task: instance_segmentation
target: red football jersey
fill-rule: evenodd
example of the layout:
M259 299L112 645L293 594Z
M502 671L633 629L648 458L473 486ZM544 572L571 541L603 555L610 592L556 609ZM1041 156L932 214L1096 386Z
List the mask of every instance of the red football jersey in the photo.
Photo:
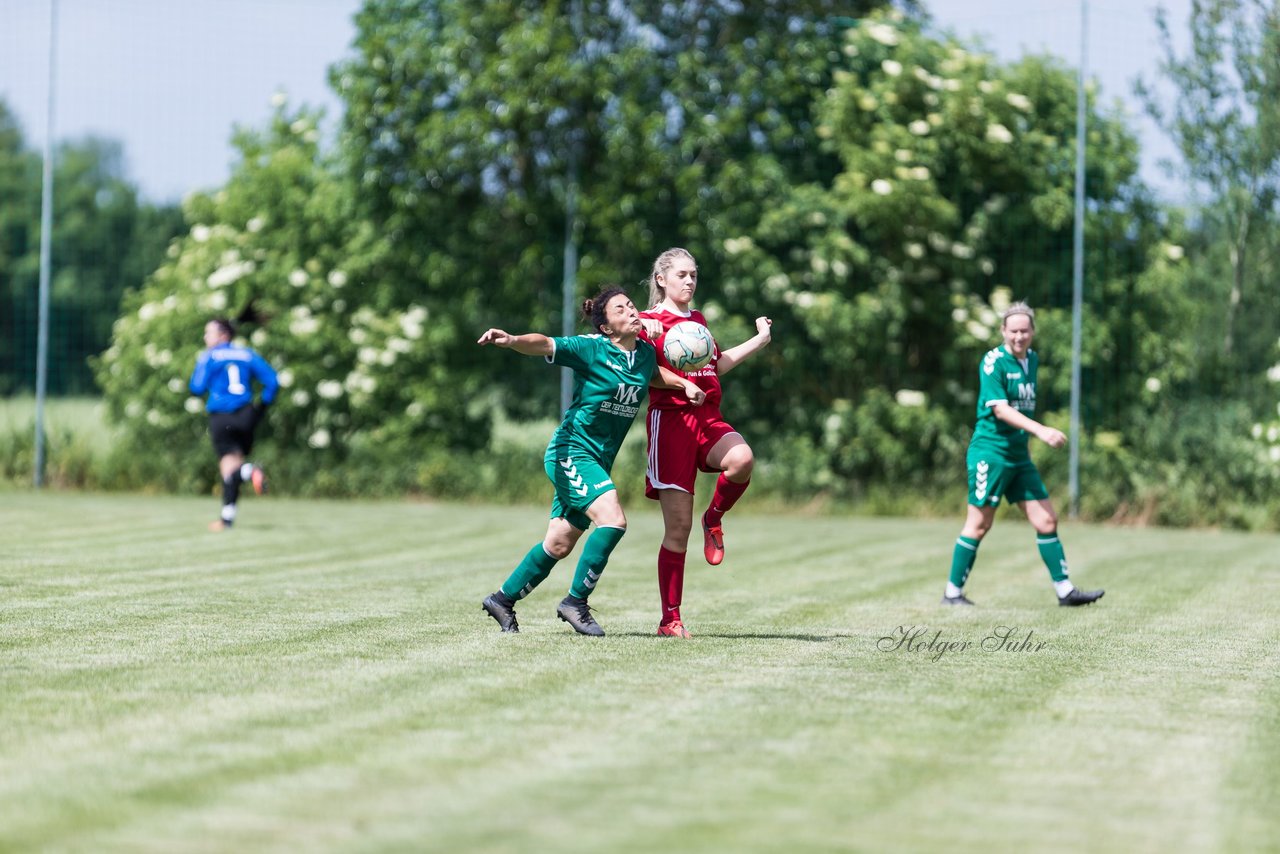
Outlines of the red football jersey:
M658 320L662 325L664 332L655 342L659 365L674 370L663 354L663 340L666 331L676 324L685 321L691 321L706 326L706 320L700 312L692 309L687 316L656 306L639 314L641 318ZM716 366L721 353L717 343L713 348L711 361L702 369L683 374L706 392L706 402L702 405L719 409L722 394ZM674 409L685 408L691 405L683 391L650 387L650 409Z

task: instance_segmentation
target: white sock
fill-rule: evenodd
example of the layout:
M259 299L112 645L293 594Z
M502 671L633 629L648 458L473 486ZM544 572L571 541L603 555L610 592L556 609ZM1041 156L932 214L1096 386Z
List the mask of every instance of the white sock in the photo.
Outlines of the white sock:
M948 581L946 587L945 596L948 598L956 598L962 595L962 588L955 586L952 582Z
M249 482L251 478L255 465L249 462L245 462L240 469L240 477L243 482Z
M1053 582L1058 597L1061 598L1067 595L1075 589L1072 583L1067 579L1063 579L1065 580Z
M221 516L222 520L228 523L233 522L236 516L236 505L232 504L227 505L223 505L221 511Z

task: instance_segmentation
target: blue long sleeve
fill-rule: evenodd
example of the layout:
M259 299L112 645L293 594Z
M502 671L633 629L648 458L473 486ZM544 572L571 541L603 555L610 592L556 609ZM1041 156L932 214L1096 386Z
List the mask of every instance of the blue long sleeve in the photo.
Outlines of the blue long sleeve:
M259 354L253 353L252 370L254 376L262 386L261 399L262 403L269 405L273 403L277 395L279 387L277 373Z
M189 388L192 394L202 396L208 391L209 381L209 351L201 351L198 357L195 368L189 383Z
M198 357L189 385L191 392L196 395L208 394L206 408L208 412L232 412L252 402L254 381L261 386L261 401L268 405L274 402L279 386L276 372L260 355L248 348L222 344L201 353Z

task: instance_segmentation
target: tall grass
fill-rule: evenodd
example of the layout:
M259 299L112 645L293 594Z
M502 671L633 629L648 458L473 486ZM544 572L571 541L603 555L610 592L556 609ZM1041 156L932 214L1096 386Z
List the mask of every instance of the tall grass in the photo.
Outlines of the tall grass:
M113 479L111 475L113 450L118 445L119 433L106 424L104 402L95 398L52 398L46 401L44 424L46 462L45 479L48 484L59 487L107 487ZM36 434L36 401L31 397L0 399L0 480L30 483L34 477Z
M324 457L309 448L285 448L275 444L268 428L254 452L266 466L278 493L302 497L427 497L470 502L545 502L551 491L542 470L542 454L556 421L514 422L498 417L487 449L466 455L425 441L392 447L364 438L342 458ZM1213 444L1207 440L1168 442L1162 453L1148 460L1122 459L1100 439L1088 444L1081 473L1083 518L1143 526L1220 527L1260 531L1280 529L1280 467L1265 490L1249 473L1254 462L1245 459L1235 469L1206 454ZM963 513L965 491L963 460L956 460L954 472L933 472L922 481L882 479L862 485L833 480L827 451L794 438L775 444L770 436L750 436L757 455L753 484L743 504L758 511L802 509L814 514L901 516L958 519ZM204 442L183 451L184 464L132 442L104 420L104 404L95 398L51 399L46 417L47 484L59 488L204 494L217 485L212 452ZM34 476L34 403L29 397L0 401L0 483L30 484ZM626 507L641 502L646 461L644 425L635 424L615 462L614 478ZM1066 454L1037 446L1038 462L1060 512L1067 510ZM710 493L714 477L708 474L698 486L700 495ZM1207 431L1203 425L1189 431L1193 438Z
M269 436L256 453L270 470L274 490L284 494L312 497L388 497L416 495L466 501L518 503L548 501L551 489L542 471L542 454L557 422L550 419L518 423L498 417L488 449L474 455L461 455L428 445L399 450L358 446L347 459L318 466L310 451L284 451L271 445ZM56 488L204 493L211 487L214 469L211 451L207 466L180 473L156 464L143 449L131 447L118 429L106 423L103 401L91 398L50 399L46 412L46 484ZM930 497L894 484L871 489L856 504L811 491L794 490L790 461L759 460L755 488L748 493L745 505L761 510L802 509L816 513L857 511L881 515L955 515L963 500L963 484L942 497ZM23 485L33 482L35 401L30 398L0 399L0 481ZM637 422L627 436L612 471L621 497L628 506L643 500L646 451L644 426ZM698 493L710 495L715 475L702 475Z

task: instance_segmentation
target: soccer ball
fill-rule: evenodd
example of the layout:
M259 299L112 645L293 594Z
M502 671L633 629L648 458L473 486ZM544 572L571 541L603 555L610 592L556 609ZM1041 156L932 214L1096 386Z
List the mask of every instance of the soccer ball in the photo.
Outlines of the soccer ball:
M669 328L662 339L662 348L665 359L674 369L685 373L699 370L710 362L714 349L714 341L708 329L702 324L692 321L682 321Z

